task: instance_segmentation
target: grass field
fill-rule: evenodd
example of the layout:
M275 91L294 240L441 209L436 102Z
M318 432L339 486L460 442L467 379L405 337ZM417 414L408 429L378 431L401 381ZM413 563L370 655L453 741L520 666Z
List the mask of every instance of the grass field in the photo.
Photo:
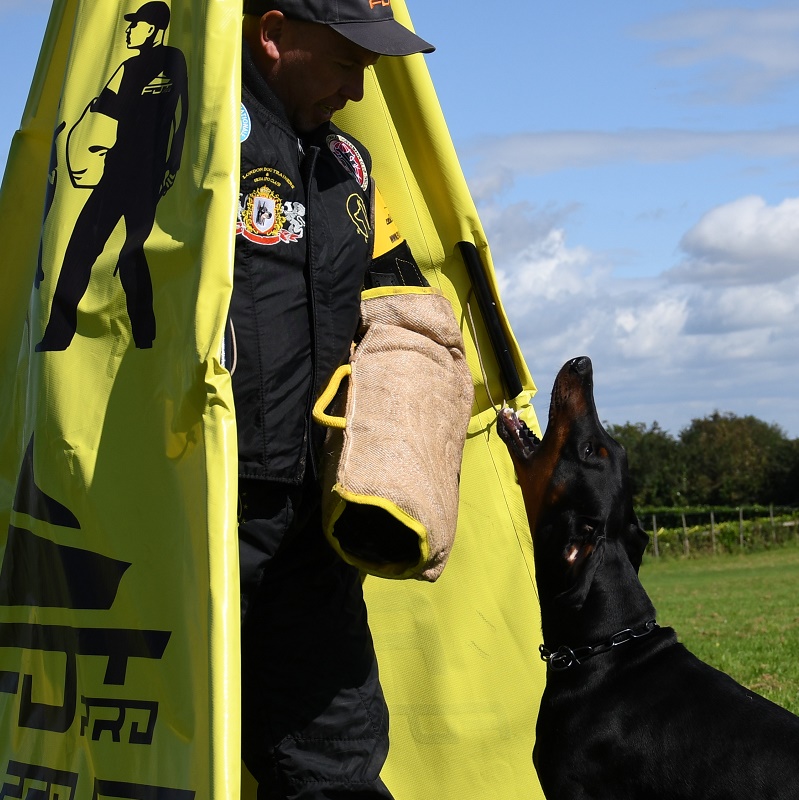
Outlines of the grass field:
M642 581L654 603L660 625L674 627L681 642L704 661L729 674L739 682L799 715L799 545L791 544L771 550L741 555L708 556L694 559L655 559L647 555L640 573Z

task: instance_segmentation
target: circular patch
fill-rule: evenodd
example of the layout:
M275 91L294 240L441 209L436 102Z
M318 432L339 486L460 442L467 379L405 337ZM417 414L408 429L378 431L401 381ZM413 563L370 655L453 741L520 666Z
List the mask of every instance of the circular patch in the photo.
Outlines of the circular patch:
M327 137L327 143L332 153L343 167L349 172L354 175L362 190L366 191L369 184L369 178L365 162L363 158L355 146L348 140L341 135L332 134Z
M250 116L245 106L241 103L240 118L240 141L244 142L249 136L252 128Z

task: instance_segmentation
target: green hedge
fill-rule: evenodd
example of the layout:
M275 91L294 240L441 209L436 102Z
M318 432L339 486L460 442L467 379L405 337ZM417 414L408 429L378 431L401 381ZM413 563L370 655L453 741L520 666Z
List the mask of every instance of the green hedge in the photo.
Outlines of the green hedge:
M704 520L699 524L688 524L688 516L686 512L686 529L682 528L681 520L678 527L661 526L661 517L655 514L657 526L657 549L652 525L652 515L640 519L642 526L650 535L650 542L646 552L650 555L669 556L683 557L727 552L732 553L769 549L799 538L799 513L792 509L789 513L778 514L775 508L773 523L766 508L766 516L745 516L750 510L745 511L743 522L741 526L738 509L734 509L735 520L724 519L719 521L714 508L714 523L711 525L710 510L703 512Z

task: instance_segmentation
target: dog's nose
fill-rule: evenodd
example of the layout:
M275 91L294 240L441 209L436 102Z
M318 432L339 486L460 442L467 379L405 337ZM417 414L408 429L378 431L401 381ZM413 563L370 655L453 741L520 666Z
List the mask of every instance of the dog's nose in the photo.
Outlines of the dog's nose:
M575 372L579 375L583 376L590 375L592 370L592 363L590 358L586 356L583 356L572 359L570 366L571 371Z

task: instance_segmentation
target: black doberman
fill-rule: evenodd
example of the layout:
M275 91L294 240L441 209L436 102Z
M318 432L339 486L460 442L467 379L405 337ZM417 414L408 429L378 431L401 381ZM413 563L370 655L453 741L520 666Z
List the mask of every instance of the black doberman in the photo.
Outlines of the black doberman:
M546 685L538 717L533 760L546 797L552 800L698 800L789 800L799 799L799 718L735 682L732 678L699 660L678 642L674 630L656 625L654 608L637 575L648 539L634 513L625 451L600 425L593 396L593 371L590 359L582 356L565 363L554 384L546 431L540 442L508 408L499 413L498 430L509 449L522 491L533 538L544 642L539 651L548 664Z

